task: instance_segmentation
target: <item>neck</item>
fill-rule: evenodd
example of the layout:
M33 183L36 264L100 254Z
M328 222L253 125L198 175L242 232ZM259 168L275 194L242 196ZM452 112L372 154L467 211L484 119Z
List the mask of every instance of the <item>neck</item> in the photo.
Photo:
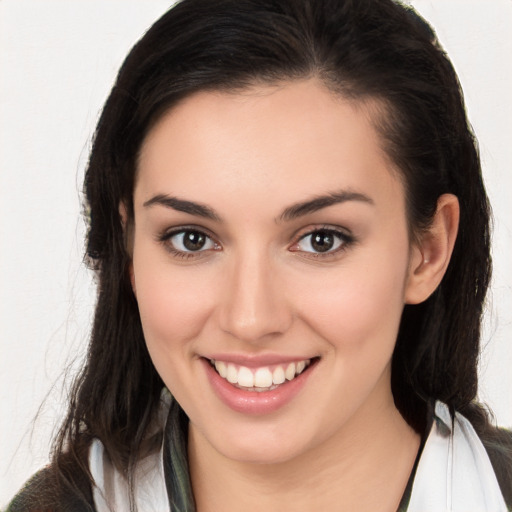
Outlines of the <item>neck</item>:
M244 512L293 510L297 512L319 510L327 512L360 511L396 511L410 475L419 448L420 436L409 427L396 408L391 396L375 408L375 404L368 404L340 431L320 445L288 461L276 464L253 464L228 459L214 449L196 428L191 425L189 435L189 457L192 485L198 512L214 512L220 510L224 512Z

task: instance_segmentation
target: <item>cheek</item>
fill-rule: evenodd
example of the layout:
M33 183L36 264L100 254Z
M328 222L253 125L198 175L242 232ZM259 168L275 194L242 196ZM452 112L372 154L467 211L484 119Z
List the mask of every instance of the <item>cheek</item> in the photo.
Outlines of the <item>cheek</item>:
M165 263L155 262L138 266L134 254L134 271L137 294L137 300L146 342L151 353L157 352L165 352L186 351L188 347L188 342L198 336L208 318L212 305L211 295L209 287L205 285L207 281L201 273L191 267L187 268L177 268Z
M388 352L394 347L404 303L404 287L407 265L407 260L397 261L391 257L372 260L367 265L363 259L354 264L348 264L326 274L323 278L308 283L308 279L302 279L300 289L295 290L295 296L302 298L300 306L300 315L310 326L333 346L346 351L364 351L365 346L374 353L379 347Z

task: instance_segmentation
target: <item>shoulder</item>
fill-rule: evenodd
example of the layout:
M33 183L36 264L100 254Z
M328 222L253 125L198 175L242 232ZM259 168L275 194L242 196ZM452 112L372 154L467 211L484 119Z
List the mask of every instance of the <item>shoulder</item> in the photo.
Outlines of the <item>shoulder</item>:
M58 472L53 467L49 466L35 474L24 486L14 498L8 506L5 512L30 512L41 511L64 512L72 511L75 512L95 512L93 501L91 487L87 478L79 478L73 486L64 484L59 479Z
M499 484L508 507L512 510L512 431L501 428L494 428L482 436L482 442L486 450L496 475Z
M492 413L486 406L476 402L472 402L460 413L470 422L486 451L507 506L512 511L512 430L502 428L495 426Z

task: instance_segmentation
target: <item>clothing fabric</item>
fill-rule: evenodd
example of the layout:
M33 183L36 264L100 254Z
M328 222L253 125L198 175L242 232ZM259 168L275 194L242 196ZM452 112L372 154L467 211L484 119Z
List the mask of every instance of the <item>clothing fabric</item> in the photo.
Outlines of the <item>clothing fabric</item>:
M485 449L470 422L457 412L452 417L447 406L438 401L435 406L434 421L417 468L407 512L437 511L442 512L488 511L507 512L507 507L489 458Z
M487 452L469 421L458 413L451 415L448 406L436 401L432 425L417 465L406 512L507 512L507 507ZM167 398L163 408L169 412L160 447L156 452L143 459L138 466L134 476L135 488L135 502L139 510L151 512L194 512L194 505L190 486L186 456L186 440L183 427L183 413L176 403ZM100 441L96 440L91 446L89 457L89 466L96 485L93 490L94 502L97 512L110 512L116 510L129 510L129 488L126 480L111 464Z

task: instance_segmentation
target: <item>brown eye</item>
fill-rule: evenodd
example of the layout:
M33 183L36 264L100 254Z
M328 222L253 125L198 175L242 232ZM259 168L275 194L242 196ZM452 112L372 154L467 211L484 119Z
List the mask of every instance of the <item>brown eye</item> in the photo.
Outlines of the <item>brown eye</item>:
M183 236L182 242L185 248L191 251L195 251L199 250L203 248L207 240L206 236L198 232L190 231L184 233Z
M212 239L202 232L195 230L182 230L167 237L167 241L171 244L174 250L181 252L198 252L216 248L216 245Z
M326 252L332 249L334 245L335 241L334 237L331 233L319 231L311 235L311 239L310 244L313 249L318 252Z
M351 238L343 233L333 230L321 229L309 233L301 238L297 245L297 250L309 253L314 253L318 254L334 252L351 243Z

